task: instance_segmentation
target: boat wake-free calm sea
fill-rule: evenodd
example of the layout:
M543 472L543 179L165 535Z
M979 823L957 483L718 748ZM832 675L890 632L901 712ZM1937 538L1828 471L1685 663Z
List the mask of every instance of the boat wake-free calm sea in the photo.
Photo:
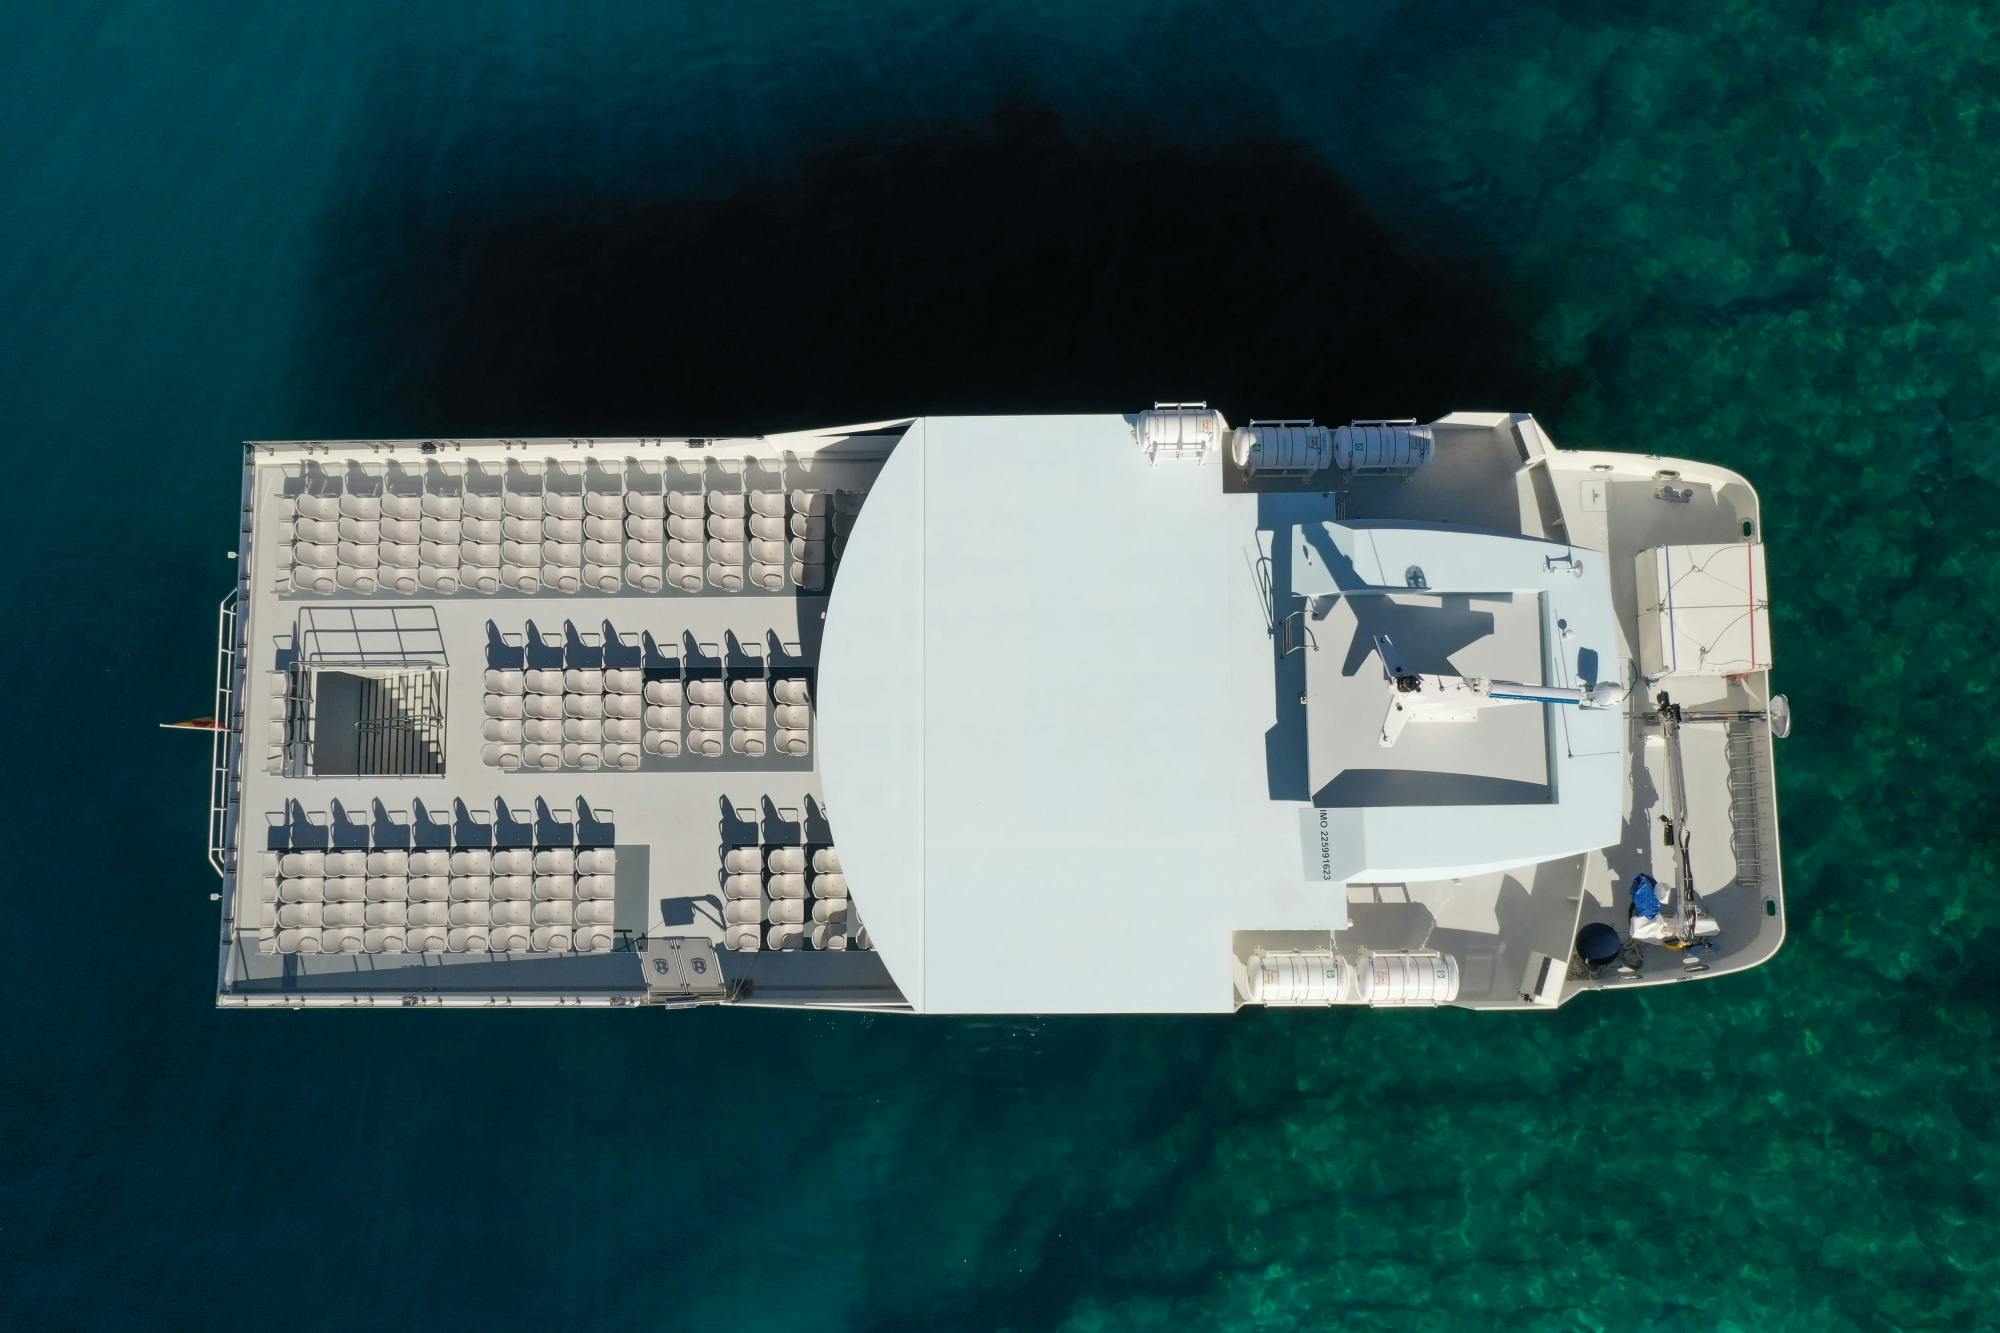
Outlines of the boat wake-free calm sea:
M1771 958L1784 936L1772 750L1789 717L1770 685L1772 654L1759 500L1746 480L1720 467L1658 456L1558 449L1529 415L1464 411L1433 421L1228 421L1203 403L1163 403L1135 414L918 418L762 437L254 442L246 446L237 583L221 605L208 851L222 879L219 1004L237 1006L753 1005L960 1014L1223 1012L1253 1004L1551 1009L1583 993L1715 978Z

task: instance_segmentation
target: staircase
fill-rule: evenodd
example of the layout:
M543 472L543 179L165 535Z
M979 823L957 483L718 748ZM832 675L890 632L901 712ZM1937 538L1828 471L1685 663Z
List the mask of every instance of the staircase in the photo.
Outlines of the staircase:
M406 776L442 774L444 766L445 679L441 671L410 671L368 680L362 687L357 732L357 771L359 775Z

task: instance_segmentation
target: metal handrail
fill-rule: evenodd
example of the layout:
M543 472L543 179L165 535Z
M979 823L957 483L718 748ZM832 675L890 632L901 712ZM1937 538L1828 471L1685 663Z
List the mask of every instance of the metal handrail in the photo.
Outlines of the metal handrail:
M238 590L233 587L218 605L218 633L209 802L208 858L219 877L228 878L228 812L235 791L230 748L233 740L240 743L243 719L237 714L235 682Z

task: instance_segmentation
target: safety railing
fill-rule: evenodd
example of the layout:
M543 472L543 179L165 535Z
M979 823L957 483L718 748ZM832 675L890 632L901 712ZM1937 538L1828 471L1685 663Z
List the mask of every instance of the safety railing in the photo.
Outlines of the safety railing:
M238 635L237 590L233 588L219 603L216 666L207 842L209 862L219 876L226 878L229 870L230 809L236 802L231 745L240 741L243 723L237 706L235 677Z

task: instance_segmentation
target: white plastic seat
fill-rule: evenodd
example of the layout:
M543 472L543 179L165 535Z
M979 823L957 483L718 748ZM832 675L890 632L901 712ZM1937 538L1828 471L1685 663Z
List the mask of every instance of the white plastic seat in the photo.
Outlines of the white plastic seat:
M449 859L449 872L454 875L487 875L492 873L494 854L486 848L462 848L451 853Z
M498 521L506 511L503 496L468 491L462 498L462 515L468 520Z
M717 516L712 516L707 520L706 527L707 535L711 541L717 540L734 543L743 542L745 535L745 520L739 517L734 518Z
M823 515L828 512L829 504L826 495L821 491L801 489L790 492L791 508L795 514L814 515Z
M450 881L450 897L452 901L470 901L485 902L493 900L493 876L483 873L470 873L463 875L453 875Z
M364 948L367 952L381 954L400 954L406 952L406 932L402 927L388 926L380 926L367 929L364 933Z
M571 668L564 672L564 687L568 692L577 694L600 695L606 690L605 673L599 669Z
M491 904L487 910L487 921L478 924L507 925L525 925L532 923L533 911L533 903L515 899Z
M377 591L380 586L380 580L372 568L361 568L343 563L335 572L335 583L338 588L347 589L355 592L366 593Z
M283 853L280 864L280 872L287 876L316 876L324 873L325 852L306 850Z
M765 733L760 730L739 730L731 730L729 737L729 746L732 753L747 757L760 757L767 753L768 741Z
M828 523L826 517L819 515L795 514L790 521L790 531L794 541L805 540L823 542L828 534Z
M724 748L722 732L714 730L689 730L686 741L686 749L689 754L711 758L721 756Z
M642 744L645 752L666 758L677 758L682 752L682 743L678 732L648 730L645 734Z
M767 564L753 560L749 567L748 582L751 586L772 592L782 591L786 584L786 575L784 567L778 564Z
M568 565L553 565L545 563L541 571L541 577L545 587L563 593L576 593L582 589L581 569Z
M295 520L293 527L293 544L335 545L343 538L339 521L306 518Z
M804 875L796 873L774 873L769 876L767 882L767 890L772 898L802 900L808 896L806 880Z
M323 902L325 898L324 878L316 875L283 878L279 885L279 894L282 901L291 902Z
M747 899L754 900L762 899L762 876L754 874L733 874L725 877L723 887L725 900Z
M380 571L380 586L386 590L403 594L413 594L419 591L420 585L417 572L414 568L395 567L385 564Z
M487 694L522 695L526 693L525 673L519 670L487 669L484 673L484 687Z
M370 926L390 926L401 927L407 925L409 909L407 902L401 901L368 902L364 907L364 924Z
M767 490L753 490L747 493L747 506L752 515L783 518L787 511L788 505L785 493L781 491Z
M574 950L581 953L592 953L609 952L613 946L613 931L606 925L580 928L573 932Z
M789 565L788 573L793 586L803 591L817 591L823 588L825 583L825 570L823 565L807 563L795 560Z
M796 756L804 756L810 753L810 736L808 732L799 730L779 730L775 736L774 747L780 753Z
M642 753L639 743L607 743L603 748L603 761L605 768L626 771L638 769L642 763Z
M634 540L626 540L623 549L624 558L632 564L650 567L664 567L668 562L668 552L666 547L659 543Z
M747 544L751 561L759 565L776 566L782 569L788 558L788 551L784 542L760 539L753 539Z
M811 928L810 937L814 950L844 950L849 946L844 924L816 924Z
M570 693L563 696L564 715L568 718L578 718L597 719L603 717L604 707L604 697L600 694L580 694Z
M526 691L532 693L559 694L563 691L565 682L564 674L561 670L545 669L529 669L523 673L523 684Z
M456 568L461 562L460 550L461 544L458 540L426 540L418 545L420 564L444 568Z
M532 931L524 926L496 926L491 930L490 952L528 952L532 946Z
M867 927L863 924L858 924L857 928L852 931L849 936L849 947L856 950L869 950L873 947Z
M563 722L556 719L529 719L522 723L524 742L539 744L560 744L563 738Z
M767 703L769 693L766 681L759 679L738 679L730 683L729 696L733 703L745 705L761 705Z
M298 591L328 594L335 592L338 585L330 570L300 568L294 570L292 577L292 587Z
M472 542L495 545L508 538L504 520L496 518L477 518L469 516L461 521L461 543Z
M274 874L266 874L261 877L260 884L260 901L266 905L275 905L279 900L279 877Z
M625 504L628 514L644 518L659 519L667 513L665 496L659 493L628 490L625 495Z
M448 933L448 947L450 952L459 953L481 953L490 952L490 933L485 927L452 927Z
M697 491L670 491L665 496L667 512L677 517L700 519L706 519L706 506L703 494Z
M523 696L521 702L522 714L526 717L558 721L564 714L564 703L565 695L559 692L542 692L536 691Z
M544 518L542 522L542 540L550 542L560 542L566 546L580 546L583 541L583 524L580 520L572 518Z
M763 860L760 850L752 845L728 849L723 856L723 867L729 874L755 874L763 870Z
M344 901L335 903L328 903L321 908L321 925L329 927L360 926L363 922L365 908L363 903L358 901Z
M427 494L422 497L421 507L424 518L446 522L455 522L460 519L464 512L464 503L461 495Z
M611 565L622 564L624 560L624 543L622 539L608 541L591 538L583 542L583 556L585 565ZM663 560L651 563L665 563Z
M266 742L269 747L280 749L288 744L288 727L286 722L276 717L266 723Z
M392 569L414 570L421 566L420 550L418 544L382 542L377 548L379 563L385 571Z
M367 853L355 850L342 850L327 852L322 863L324 873L331 876L349 876L357 874L365 874L367 869Z
M731 704L729 712L730 723L733 728L760 731L768 727L769 717L769 709L764 704Z
M359 926L328 928L320 932L321 953L361 953L365 945L365 933Z
M574 900L577 889L577 877L572 874L537 874L534 878L534 897L539 900Z
M531 567L538 568L542 563L542 548L539 543L531 544L514 541L502 541L501 547L502 570L512 566Z
M783 951L795 951L802 948L806 939L806 930L803 925L785 924L777 924L769 927L766 933L766 945L769 949Z
M727 950L738 952L754 952L760 950L762 930L758 925L746 924L728 927L725 932L724 945Z
M449 897L450 887L449 876L442 874L410 876L407 885L411 902L442 901Z
M605 670L602 674L604 688L607 693L638 694L644 690L646 684L643 671L632 668L611 668Z
M331 570L339 564L339 555L336 545L302 541L293 545L293 557L295 566Z
M622 538L657 544L665 540L666 524L660 519L633 516L626 519L622 525L620 536L610 540L618 540Z
M440 927L420 927L406 931L405 942L405 951L412 953L441 953L446 951L448 946L448 932Z
M691 705L686 711L687 722L691 729L706 730L719 730L724 726L725 713L723 707L718 705Z
M811 915L815 923L846 923L849 913L849 901L844 898L830 899L822 898L813 903Z
M810 693L808 681L798 678L781 678L772 682L772 694L777 703L786 705L803 706L810 704Z
M720 705L726 702L726 687L723 681L711 679L700 679L686 682L684 691L686 699L690 704L705 705Z
M483 696L483 711L487 719L518 721L524 716L525 696L511 693L488 693Z
M586 562L583 568L580 583L580 587L606 594L619 592L623 585L620 567L614 564ZM657 590L658 584L656 580L654 586L651 590Z
M316 928L279 930L276 935L276 950L281 953L320 953L319 933Z
M379 544L372 540L366 543L344 540L337 544L336 551L340 565L360 569L373 569L379 565Z
M684 696L681 681L668 679L658 679L644 682L643 696L647 705L676 706L682 703Z
M791 540L790 548L793 559L802 562L809 568L814 565L824 565L826 558L826 546L824 541L795 537Z
M482 746L481 761L483 765L506 771L517 771L522 765L522 747L519 743L495 740ZM518 731L522 724L490 722L486 724L489 729L496 726L512 727Z
M339 507L341 517L362 520L379 521L382 515L381 501L378 496L347 493L340 497Z
M576 851L574 863L576 872L582 874L609 874L615 872L617 859L615 848L599 847Z
M522 760L523 768L533 770L553 770L562 767L562 750L560 746L552 743L528 744L523 746Z
M670 563L667 567L665 581L667 585L683 592L694 593L701 592L703 585L703 570L700 565L684 563Z
M666 539L673 542L689 542L698 544L705 541L707 535L704 520L700 518L675 516L664 521L663 528ZM632 539L655 540L649 537L642 538L633 533Z
M483 901L455 901L448 905L448 924L452 926L487 926L492 924L493 905Z
M317 495L303 494L295 497L295 510L300 517L321 520L336 520L340 515L340 504L339 497L334 495Z
M747 514L747 501L745 495L739 492L718 491L709 491L707 498L707 508L710 515L720 517L741 519Z
M517 900L526 900L533 897L534 877L528 874L511 873L492 876L492 893L494 901Z
M606 893L595 897L580 896L573 909L574 921L578 925L591 924L611 925L614 921L616 905L610 895Z
M372 876L395 875L407 875L409 868L409 852L398 849L382 849L368 853L365 865L366 873Z
M421 524L413 518L384 517L376 527L377 539L381 544L414 544L422 540Z
M811 885L813 894L817 897L843 899L849 897L847 880L843 874L838 871L814 875Z
M814 872L824 874L837 874L843 871L838 850L832 847L824 847L814 851L811 858L811 864Z
M565 766L586 771L597 771L603 767L603 751L601 743L567 742L562 749L562 759Z
M776 542L783 543L789 536L784 517L753 514L748 521L748 532L753 541ZM753 545L753 557L756 549Z
M318 903L286 903L279 906L276 917L279 926L285 928L320 928L324 907Z
M616 892L616 877L612 874L599 873L580 875L575 878L575 893L579 900L604 903L605 921L610 919L611 902ZM579 907L578 921L585 919Z
M695 541L672 540L666 543L664 553L670 565L698 565L705 561L705 553L701 542Z
M777 726L784 728L805 730L811 727L811 709L806 706L790 704L779 704L774 711L774 720Z
M406 908L406 920L410 926L440 926L445 925L448 917L448 902L442 899L410 903Z
M531 949L536 952L566 953L572 951L573 945L572 933L569 928L556 926L540 926L533 930L531 938Z
M544 514L557 519L575 521L581 521L588 511L587 500L585 494L562 491L550 491L543 494Z
M600 724L601 735L603 740L611 743L636 745L642 741L645 728L637 717L616 717L608 718ZM588 739L583 736L577 739Z
M565 848L545 848L535 852L533 860L534 873L538 875L563 874L573 874L576 870L576 857L573 849Z
M741 540L712 539L707 542L706 552L711 565L741 566L745 562L747 555L747 544Z
M605 492L591 491L582 496L584 514L593 517L622 521L627 510L623 492Z
M570 718L565 721L563 727L563 736L566 741L590 744L601 744L604 739L604 728L601 720L594 718Z
M450 852L440 849L424 849L409 853L408 868L410 874L433 875L441 875L448 874L450 869Z
M541 494L511 492L505 495L503 504L504 512L510 516L538 521L545 515L545 508Z
M485 542L468 540L461 543L459 547L460 563L462 567L498 570L501 565L499 542Z
M491 860L492 874L532 874L534 867L534 852L529 848L510 848L493 851Z
M726 925L739 925L756 924L762 921L762 905L759 899L751 898L733 898L725 900L723 917Z
M768 852L766 858L766 867L774 873L801 873L806 868L807 860L804 850L798 847L773 847Z
M513 542L520 542L530 546L540 546L542 542L542 520L530 518L517 518L510 513L506 518L500 519L500 535L503 540Z

